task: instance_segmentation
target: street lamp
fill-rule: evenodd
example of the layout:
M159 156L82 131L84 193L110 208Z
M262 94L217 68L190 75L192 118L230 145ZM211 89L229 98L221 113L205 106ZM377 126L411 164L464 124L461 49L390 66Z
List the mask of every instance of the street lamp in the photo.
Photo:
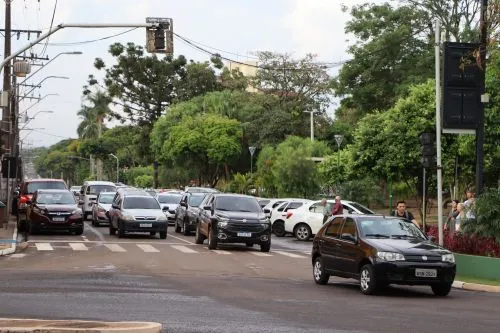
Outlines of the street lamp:
M108 155L116 159L116 181L118 184L119 180L119 160L117 156L111 153Z
M250 145L249 150L251 157L251 175L253 175L253 156L256 150L256 147L255 146L251 146Z
M305 113L310 113L310 133L311 141L314 141L314 113L319 112L317 111L302 111Z
M28 117L28 115L26 111L24 114L24 123L26 124L30 121L36 118L37 115L41 113L53 113L55 112L50 110L48 111L39 111L35 113L32 117Z
M53 61L61 55L65 54L68 55L79 55L83 53L80 51L73 51L71 52L62 52L58 54L42 66L30 75L23 80L20 84L22 84L37 73L43 68Z
M46 98L46 97L51 96L59 96L59 94L57 93L50 93L52 94L47 94L42 97L36 102L30 106L26 109L25 108L25 112L26 112L34 106L36 105Z
M45 81L48 79L52 78L59 79L69 79L69 77L65 76L48 76L43 79L37 84L21 98L19 98L18 102L23 100L24 99L35 89L39 86Z

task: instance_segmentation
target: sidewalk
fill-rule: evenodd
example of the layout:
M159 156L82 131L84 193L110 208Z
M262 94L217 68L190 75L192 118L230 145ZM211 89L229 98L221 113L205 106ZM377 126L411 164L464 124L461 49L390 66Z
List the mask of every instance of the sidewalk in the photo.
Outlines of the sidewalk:
M17 228L15 219L11 217L8 223L5 223L0 226L0 256L14 253L16 250Z
M456 280L453 283L452 287L457 289L461 289L471 291L487 292L500 293L500 286L488 285L474 283L464 282Z

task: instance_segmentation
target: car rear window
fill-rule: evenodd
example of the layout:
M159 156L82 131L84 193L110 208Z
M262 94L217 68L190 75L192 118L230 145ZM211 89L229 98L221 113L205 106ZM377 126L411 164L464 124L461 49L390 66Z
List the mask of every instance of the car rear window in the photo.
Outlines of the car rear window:
M100 194L102 192L114 192L116 191L116 187L115 186L107 185L90 185L87 190L87 194L96 195Z
M45 189L55 189L62 190L67 189L65 183L61 181L41 181L37 182L32 182L27 184L27 189L26 193L28 194L32 194L38 190Z
M162 194L158 196L158 200L160 203L167 204L179 204L182 197L182 195L180 194Z
M115 195L113 194L106 194L104 195L100 195L99 198L99 203L107 204L111 204L113 201Z

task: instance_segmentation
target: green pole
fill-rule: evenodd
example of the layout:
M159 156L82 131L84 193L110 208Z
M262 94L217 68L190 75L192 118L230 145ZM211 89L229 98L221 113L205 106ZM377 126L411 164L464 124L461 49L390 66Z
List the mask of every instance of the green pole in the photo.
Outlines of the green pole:
M389 214L393 213L392 212L393 203L392 188L392 181L393 180L389 179Z

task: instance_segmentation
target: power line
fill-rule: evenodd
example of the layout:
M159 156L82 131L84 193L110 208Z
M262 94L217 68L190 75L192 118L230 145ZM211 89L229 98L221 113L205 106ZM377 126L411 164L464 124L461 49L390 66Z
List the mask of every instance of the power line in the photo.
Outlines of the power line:
M55 2L52 16L50 26L49 31L52 29L54 20L57 7L58 0L55 0ZM48 36L45 44L42 50L41 55L42 56L44 55L47 49L50 36Z
M32 129L30 131L54 137L65 139L74 139L70 137L66 137L50 133L38 130Z
M184 39L196 44L212 49L220 52L229 54L241 57L258 60L260 58L253 56L243 55L236 53L231 52L216 48L209 45L204 44L199 42L197 42L189 38L185 37L183 37Z
M137 29L138 28L132 28L127 30L126 30L119 33L100 38L92 40L81 41L73 42L52 43L48 43L48 45L54 46L79 45L91 43L100 41L116 37L122 35L123 35Z

